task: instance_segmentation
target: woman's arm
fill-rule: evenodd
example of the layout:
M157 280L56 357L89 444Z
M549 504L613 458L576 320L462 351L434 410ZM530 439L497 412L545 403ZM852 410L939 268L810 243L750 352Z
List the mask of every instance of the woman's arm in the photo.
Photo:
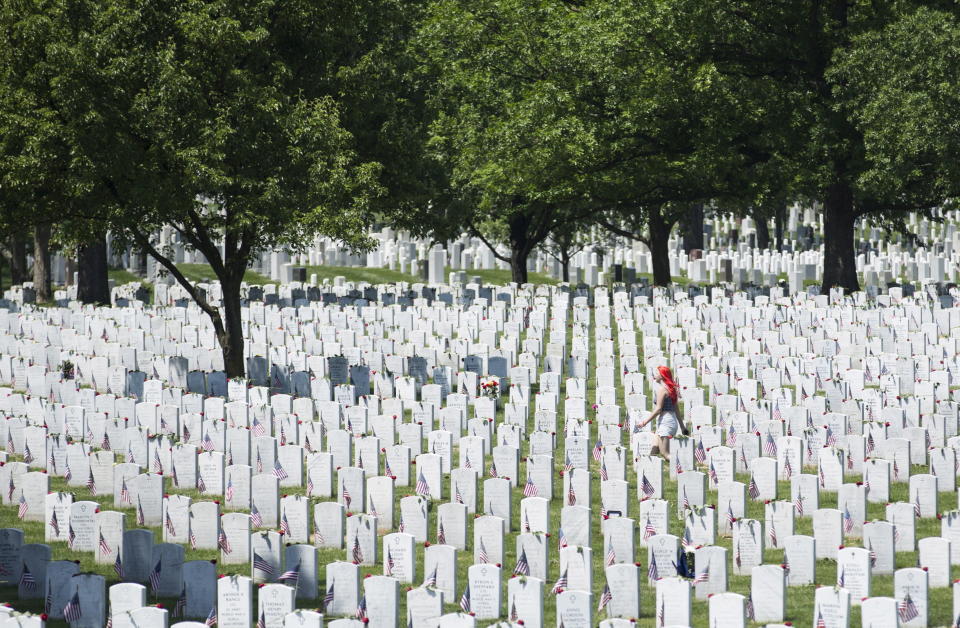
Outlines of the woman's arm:
M639 425L640 429L644 427L661 414L666 396L666 390L662 388L658 391L657 398L657 402L655 407L647 419Z

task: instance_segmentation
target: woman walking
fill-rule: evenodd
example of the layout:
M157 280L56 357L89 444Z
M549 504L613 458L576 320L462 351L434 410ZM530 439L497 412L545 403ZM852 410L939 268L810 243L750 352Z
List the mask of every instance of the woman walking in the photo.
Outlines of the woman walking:
M670 368L666 366L659 366L653 375L653 379L658 385L655 398L656 403L654 409L648 418L638 427L642 428L655 419L659 419L655 434L657 438L656 445L660 456L669 461L669 440L679 431L686 433L687 431L677 412L677 403L678 397L677 386Z

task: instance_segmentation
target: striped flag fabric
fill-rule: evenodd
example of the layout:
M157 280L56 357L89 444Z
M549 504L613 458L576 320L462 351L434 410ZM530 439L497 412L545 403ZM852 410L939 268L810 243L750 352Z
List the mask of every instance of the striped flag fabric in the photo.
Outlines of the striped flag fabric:
M600 479L604 481L608 480L609 478L608 472L604 461L602 459L599 473L600 475Z
M144 511L142 507L142 503L138 494L138 502L137 506L136 515L137 525L141 526L145 526L145 515Z
M644 473L641 479L641 490L644 495L644 499L647 499L655 495L655 488Z
M616 553L612 543L608 547L605 559L606 566L613 566L616 562Z
M694 586L695 585L709 582L710 578L710 568L708 563L703 570L698 574L696 576L693 582Z
M275 573L273 566L255 551L253 558L253 568L262 572L271 578Z
M558 549L562 549L568 546L568 542L566 537L562 528L558 528ZM649 518L648 521L649 523Z
M748 488L748 493L752 499L758 499L760 495L759 489L754 477L751 475Z
M612 594L610 590L608 583L604 588L599 600L598 612L602 611L612 600Z
M159 559L151 571L149 575L149 582L154 595L158 593L160 587L161 569L161 562Z
M168 511L165 516L165 526L166 530L170 536L176 536L176 530L173 521Z
M437 584L437 575L438 577L437 569L439 569L435 566L434 570L426 577L422 585L424 587L435 588Z
M917 606L908 593L904 599L898 603L898 612L899 618L902 623L907 623L920 616Z
M483 539L481 537L478 558L478 563L484 564L489 563L489 558L485 548L485 545Z
M255 628L266 628L266 622L265 615L263 610L261 610L260 613L258 620L256 624Z
M748 594L747 598L746 603L745 615L747 619L753 621L755 617L755 611L754 604L752 598L752 594Z
M290 586L296 590L298 586L300 574L300 564L298 563L295 567L284 572L279 576L278 580L286 582L288 586Z
M18 513L17 515L19 519L23 520L29 510L28 502L23 494L21 494L18 504Z
M225 497L226 501L230 502L234 500L235 490L232 480L232 476L228 478L228 482L227 486L225 490Z
M356 619L363 621L367 619L367 604L365 595L363 595L360 600L358 607L355 613Z
M112 550L106 540L104 536L101 531L99 538L99 549L102 554L109 554Z
M442 545L446 544L446 540L444 527L442 519L438 524L437 543Z
M86 483L86 488L90 491L91 495L96 496L97 494L97 489L93 473L92 474L92 469L90 469Z
M224 531L221 529L218 535L218 547L226 554L232 553L232 548L228 538Z
M357 564L361 564L364 560L364 556L357 536L355 536L352 548L352 555L353 561Z
M290 535L290 524L285 511L284 511L281 518L280 526L280 530L282 534L286 535ZM375 516L377 514L371 513Z
M594 460L598 462L601 460L603 449L603 447L600 440L598 439L595 444L592 450L592 456Z
M643 537L644 541L646 541L653 536L657 534L657 530L653 525L648 517L645 524L644 529Z
M845 507L843 515L843 528L845 534L850 534L852 531L854 526L854 522L851 514L848 507Z
M346 509L349 511L352 500L349 490L345 482L342 487L342 498L344 502Z
M557 595L567 588L568 584L568 570L564 569L557 581L555 583L550 593Z
M20 576L19 585L27 591L35 591L37 587L37 581L29 569L25 561L22 565L21 578Z
M205 482L203 478L202 474L198 473L197 477L196 487L199 493L206 493L207 489Z
M324 596L323 602L325 611L329 613L331 605L333 604L335 597L334 584L335 583L331 582L329 587L326 592Z
M651 558L650 563L648 567L648 580L653 583L660 579L657 565L655 559Z
M794 501L795 512L797 517L804 517L804 507L803 505L804 501L802 493L798 492L797 496Z
M737 440L737 435L735 427L732 422L728 430L726 443L728 447L735 447Z
M257 450L256 461L257 472L262 474L263 470L263 462L260 450L259 451L259 447Z
M173 618L183 618L186 607L187 601L185 584L182 589L181 593L176 603L173 613Z
M79 592L76 592L64 608L63 613L64 619L68 622L72 622L79 621L82 617L82 612L79 595Z
M215 444L208 432L205 432L203 438L201 442L201 447L204 451L209 452L213 451L215 448Z
M205 626L216 626L218 617L217 614L217 609L215 605L211 609L205 621Z
M470 592L469 583L467 583L460 598L459 603L461 609L463 613L471 613L471 607Z
M567 501L568 505L572 506L577 504L577 497L573 485L572 478L568 486Z
M274 461L273 474L274 476L281 480L287 479L289 476L287 472L283 468L278 459Z
M121 503L132 503L131 495L127 486L126 479L124 479L121 486L120 499Z
M55 509L52 513L51 518L49 522L49 526L53 529L54 536L59 537L60 535L60 528L58 519Z
M255 504L252 504L250 513L251 521L251 527L256 528L263 526L263 521L262 516Z
M526 482L524 486L523 493L525 497L534 497L538 495L538 491L537 487L533 482L528 471Z
M429 486L422 472L419 472L415 488L415 492L416 494L424 497L429 496L430 492Z
M74 543L76 539L76 534L72 526L72 523L68 523L68 536L67 540L69 549L73 549Z
M393 576L393 570L395 566L395 563L392 557L392 553L389 546L387 550L387 555L385 560L384 565L385 576Z
M706 453L705 449L701 440L698 440L696 445L694 449L694 455L695 459L698 464L704 464L706 460Z
M514 569L513 575L517 576L521 575L526 576L530 576L530 567L525 550L523 548Z

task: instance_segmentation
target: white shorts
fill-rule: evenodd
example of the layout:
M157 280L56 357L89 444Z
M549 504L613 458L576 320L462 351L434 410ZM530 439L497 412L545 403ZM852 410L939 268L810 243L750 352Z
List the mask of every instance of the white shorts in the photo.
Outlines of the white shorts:
M671 412L661 414L658 419L658 424L656 434L661 437L674 437L679 430L679 424L677 416Z

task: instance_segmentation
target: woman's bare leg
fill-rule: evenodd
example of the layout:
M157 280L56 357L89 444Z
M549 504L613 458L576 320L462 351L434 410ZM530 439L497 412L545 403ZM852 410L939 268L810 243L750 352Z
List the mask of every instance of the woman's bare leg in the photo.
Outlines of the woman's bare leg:
M670 461L669 442L669 437L661 436L657 435L658 441L659 452L662 458L668 462Z

